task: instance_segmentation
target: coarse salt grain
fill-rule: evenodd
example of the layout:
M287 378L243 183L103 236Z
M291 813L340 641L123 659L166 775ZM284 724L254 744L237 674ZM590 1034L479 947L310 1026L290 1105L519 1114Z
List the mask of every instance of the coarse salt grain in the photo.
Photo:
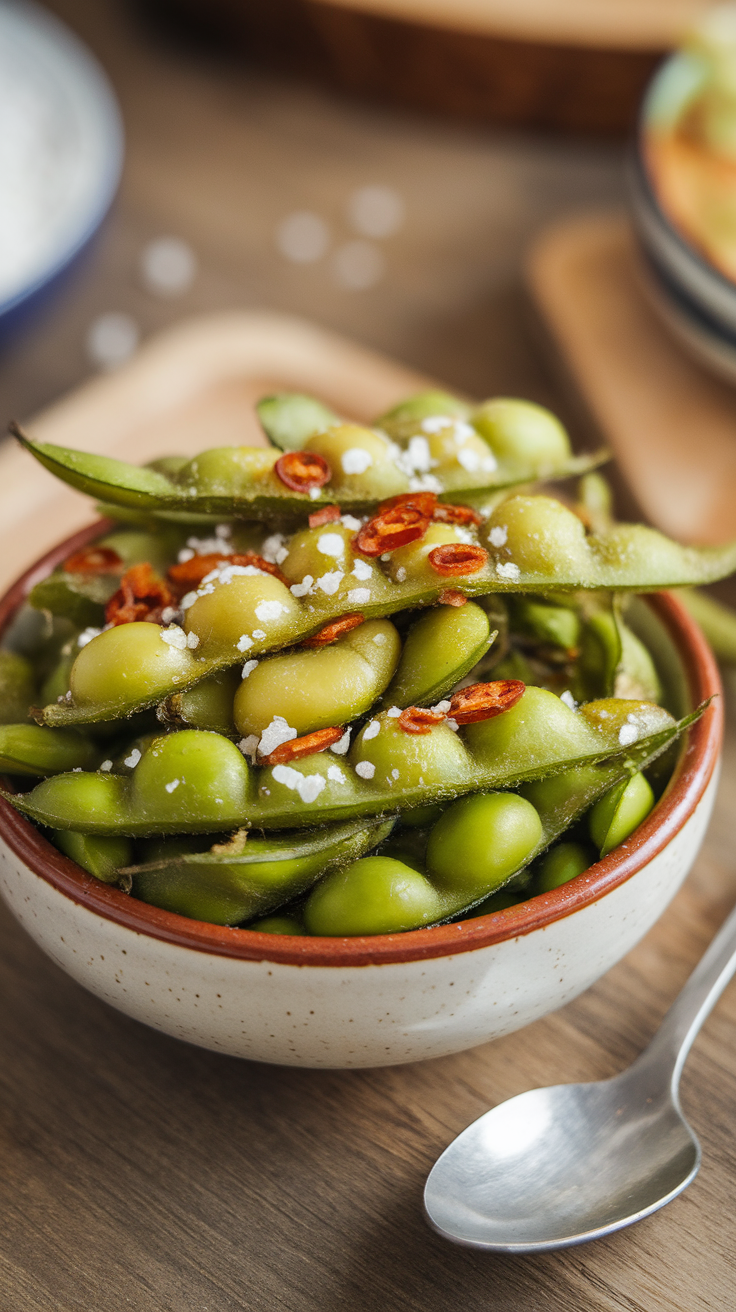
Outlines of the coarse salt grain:
M336 742L331 745L331 751L339 755L345 755L349 749L351 737L351 730L347 729L341 738Z
M374 778L376 766L372 763L367 761L360 761L355 767L355 771L358 776L367 780Z
M267 635L265 631L261 629L253 629L253 638L257 641L261 641L265 640Z
M396 571L396 582L402 583L406 580L407 574L405 567L399 566Z
M401 708L394 706L389 708L386 715L390 718L398 718L402 713Z
M297 791L302 801L308 804L314 802L326 786L326 779L320 774L304 775L291 767L283 765L278 765L273 768L273 777L275 781L283 784L292 791Z
M344 577L344 573L338 569L334 571L329 571L316 580L315 586L320 589L327 595L334 595L337 591Z
M162 640L170 646L177 649L182 650L187 649L187 636L182 628L176 625L173 625L168 628L161 631L160 636Z
M347 599L350 604L361 605L367 604L370 600L370 590L366 588L357 588L349 591L347 595Z
M104 772L108 772L112 770L113 763L111 759L106 759L108 760L103 761L99 767L100 771Z
M279 746L297 737L297 730L289 725L284 717L275 715L272 721L263 732L258 746L261 755L267 756Z
M352 573L358 580L364 582L371 578L372 574L371 566L365 561L359 559L355 561Z
M171 781L165 785L165 791L170 794L174 792L181 782L178 778Z
M628 722L621 726L618 736L619 745L626 746L633 744L639 736L638 731L635 725Z
M77 642L78 647L81 648L87 645L95 637L99 635L102 631L100 628L90 626L84 630L78 635Z
M449 428L453 426L453 419L447 416L430 416L421 421L421 427L424 432L431 435L439 433L444 429Z
M506 544L508 535L508 530L506 526L496 526L490 529L489 538L490 544L494 547L500 548Z
M187 648L193 650L199 646L200 640L199 636L194 631L190 631L187 636Z
M353 516L349 515L343 515L340 522L348 531L356 532L362 527L362 521Z
M521 576L520 568L513 562L501 563L496 565L496 572L498 576L512 582L518 582Z
M248 677L258 666L259 661L254 659L249 661L248 661L243 665L241 673L241 678L244 679Z
M346 783L347 781L346 777L342 771L336 765L332 764L328 767L327 774L328 779L337 783Z
M352 447L343 453L341 459L341 464L343 472L348 475L358 475L363 473L373 465L373 456L366 450L359 447Z
M252 734L245 737L238 742L237 746L243 755L248 757L254 764L258 748L259 739L257 735Z
M578 704L570 690L565 690L560 696L560 700L573 711L576 711Z
M298 598L309 594L312 589L314 582L314 577L308 574L303 577L302 582L291 585L290 591L294 597Z
M334 558L339 558L343 556L345 551L345 542L342 536L337 533L325 533L320 536L317 542L317 547L319 552Z
M253 639L247 634L242 634L236 645L238 651L245 652L251 649L253 645Z
M376 737L380 731L380 723L376 720L372 720L366 728L363 735L364 741L370 740Z
M124 758L124 764L132 769L137 765L141 758L142 753L138 748L134 748L128 757Z
M258 619L264 622L278 619L282 613L288 613L287 609L283 603L274 599L272 600L263 600L255 607L255 614Z
M195 603L198 598L198 592L193 590L185 594L180 603L180 609L184 611L190 608Z

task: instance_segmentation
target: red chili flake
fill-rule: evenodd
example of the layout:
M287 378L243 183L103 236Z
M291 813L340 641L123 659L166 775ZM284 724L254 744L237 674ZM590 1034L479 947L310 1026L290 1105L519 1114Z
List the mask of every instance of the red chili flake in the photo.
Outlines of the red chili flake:
M431 520L418 509L411 505L398 505L380 513L367 522L352 541L353 548L370 557L376 557L424 537Z
M179 595L198 586L207 575L220 565L252 566L276 577L282 582L288 583L279 567L253 552L243 553L212 553L196 556L172 566L167 572L168 579L177 590Z
M429 519L433 517L437 501L437 494L427 491L400 494L387 499L378 505L379 514L399 506L409 506L418 510Z
M342 738L345 730L337 726L316 731L282 744L276 748L268 755L260 759L263 763L269 765L284 764L325 750Z
M472 524L477 525L481 523L483 518L481 514L469 506L444 503L438 502L434 510L432 517L435 521L462 524Z
M65 572L83 574L97 574L117 572L123 566L123 561L117 552L104 546L92 545L75 553L64 562L62 567Z
M350 613L338 618L322 628L319 632L303 641L301 647L318 648L332 643L345 634L363 624L366 618L360 613Z
M482 569L488 560L488 554L485 549L471 544L457 543L448 543L437 547L429 552L427 558L430 565L438 574L447 576L471 574L475 573Z
M468 599L462 592L452 589L445 589L440 595L439 599L439 604L448 605L455 607L460 607L466 604Z
M317 528L329 523L337 522L341 516L341 510L339 505L329 505L308 516L309 528Z
M429 734L432 728L444 721L447 717L444 713L424 708L410 707L403 710L398 720L399 727L406 733L413 734Z
M328 463L321 455L307 451L292 451L284 454L275 462L274 471L281 482L290 489L296 492L308 493L312 488L320 488L330 480L332 472Z
M141 621L161 623L162 611L174 603L174 597L167 585L153 570L149 562L133 565L123 574L119 590L110 598L105 609L105 617L107 624L116 625Z
M525 684L518 680L502 680L486 683L478 683L460 690L451 697L449 716L459 724L468 724L492 718L509 709L517 703L525 692Z

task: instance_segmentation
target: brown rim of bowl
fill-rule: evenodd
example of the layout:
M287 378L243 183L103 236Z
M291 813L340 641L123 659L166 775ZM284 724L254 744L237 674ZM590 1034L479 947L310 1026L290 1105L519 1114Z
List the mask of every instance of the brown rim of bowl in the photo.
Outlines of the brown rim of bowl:
M670 842L693 813L711 779L719 757L723 730L723 698L718 669L704 636L679 599L669 593L653 593L647 599L673 639L681 655L693 706L713 696L715 700L690 731L669 786L651 814L630 839L571 883L510 908L462 922L395 934L336 939L272 935L191 920L143 903L93 878L60 852L4 799L0 799L0 834L12 851L46 882L83 907L134 932L211 954L298 966L362 966L415 961L474 950L540 930L601 898L637 873ZM44 556L15 583L0 602L0 637L33 585L74 552L109 528L108 520L88 526Z

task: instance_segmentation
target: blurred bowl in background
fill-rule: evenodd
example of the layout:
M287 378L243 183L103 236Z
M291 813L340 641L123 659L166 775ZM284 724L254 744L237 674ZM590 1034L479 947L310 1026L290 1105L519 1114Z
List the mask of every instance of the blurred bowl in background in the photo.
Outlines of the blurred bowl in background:
M34 4L16 0L0 0L0 289L0 333L5 337L28 312L35 309L91 240L107 212L118 185L123 161L123 130L117 104L105 74L83 45L55 18Z
M654 77L643 103L635 151L629 174L631 205L635 229L645 258L645 290L652 305L672 334L707 368L732 382L736 381L736 6L730 5L715 11L693 32L686 47L668 59Z

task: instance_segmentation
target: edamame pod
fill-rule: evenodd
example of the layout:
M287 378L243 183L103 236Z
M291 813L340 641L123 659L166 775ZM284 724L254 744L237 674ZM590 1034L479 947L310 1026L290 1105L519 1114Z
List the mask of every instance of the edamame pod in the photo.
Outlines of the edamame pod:
M189 687L218 670L303 641L347 614L378 618L408 607L429 607L447 591L444 548L450 549L452 590L470 598L507 590L516 593L595 589L644 591L719 577L736 567L736 545L699 549L679 546L652 529L634 525L616 526L608 536L586 538L581 520L559 502L544 496L513 497L505 501L480 531L488 551L467 540L473 537L468 528L432 523L422 538L391 551L385 574L377 561L356 558L341 532L318 529L300 532L280 554L280 567L289 581L314 551L323 560L321 576L308 573L290 585L254 566L225 565L183 599L184 627L172 625L165 630L148 623L122 624L97 636L80 652L71 673L71 699L45 707L39 718L49 725L69 725L121 718ZM323 554L329 538L345 553L340 559Z
M157 531L117 531L107 534L88 547L77 552L47 577L36 584L29 594L29 603L37 609L68 618L79 628L101 627L104 623L104 608L119 586L121 575L133 564L148 562L156 573L163 574L175 558L184 536L180 531L162 527Z
M76 730L52 729L27 723L0 725L0 772L16 775L31 776L49 776L69 771L94 769L100 758L100 748Z
M613 698L588 704L575 712L546 689L528 688L518 703L495 718L461 727L457 734L443 722L421 733L404 732L389 711L373 718L358 735L347 759L326 751L272 766L249 768L235 744L219 735L189 730L155 739L127 778L109 774L65 774L44 781L28 794L7 798L17 809L49 827L100 833L148 834L219 832L231 826L294 828L415 808L483 789L503 789L565 771L600 761L619 760L636 769L641 756L654 757L702 713L703 707L676 723L663 707Z
M242 671L237 668L226 669L209 676L186 691L172 695L158 706L156 714L160 722L180 728L185 727L211 731L228 736L234 736L236 732L233 709L235 696L241 684Z
M421 421L426 433L410 437L404 448L378 430L341 422L309 436L309 450L319 461L299 461L293 449L279 457L278 450L244 446L206 450L177 469L162 470L131 465L115 459L31 440L14 424L10 431L43 466L69 485L103 503L159 517L200 520L201 515L230 519L246 518L269 521L319 509L338 500L345 511L367 511L389 496L416 491L416 484L440 495L459 497L551 477L566 477L586 471L608 458L606 452L575 457L568 454L560 466L536 465L523 456L520 460L496 459L488 445L468 424L444 418L438 429L429 418Z
M260 839L239 831L229 843L216 845L206 852L186 851L180 838L147 845L147 859L123 872L131 876L133 894L141 900L188 917L218 924L235 924L265 913L299 895L330 869L354 860L387 837L394 821L367 821L314 831L311 835Z

